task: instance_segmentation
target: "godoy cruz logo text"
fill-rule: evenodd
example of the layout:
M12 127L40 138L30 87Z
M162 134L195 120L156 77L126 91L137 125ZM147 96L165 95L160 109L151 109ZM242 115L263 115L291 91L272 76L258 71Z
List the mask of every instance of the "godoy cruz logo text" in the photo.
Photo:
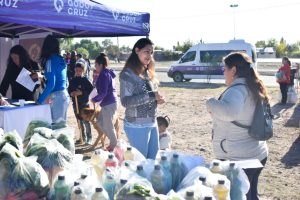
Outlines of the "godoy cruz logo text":
M64 6L64 2L61 0L54 0L54 6L58 13L60 13L62 10Z
M92 9L92 5L89 2L81 0L68 0L66 6L64 6L64 1L62 0L54 0L54 6L58 13L59 13L66 7L67 7L67 11L68 15L81 16L87 17L88 15L88 10L91 9Z
M143 30L143 31L148 33L149 31L150 33L150 24L148 23L144 23L142 24Z
M123 13L117 10L111 10L113 17L115 21L120 20L125 23L136 23L136 17L140 15L139 13Z
M0 0L0 6L7 7L18 8L18 5L17 4L19 0Z

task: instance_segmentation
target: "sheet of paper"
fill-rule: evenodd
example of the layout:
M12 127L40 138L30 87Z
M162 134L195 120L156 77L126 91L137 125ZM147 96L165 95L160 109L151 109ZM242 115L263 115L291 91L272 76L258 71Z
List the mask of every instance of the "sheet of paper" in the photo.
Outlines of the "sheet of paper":
M238 166L245 169L250 168L259 168L263 167L263 166L259 160L257 159L250 159L248 160L234 161Z
M39 81L35 82L34 82L30 76L31 73L25 68L23 67L21 71L16 80L16 82L17 82L22 85L26 88L31 91L33 91L36 84L39 84Z

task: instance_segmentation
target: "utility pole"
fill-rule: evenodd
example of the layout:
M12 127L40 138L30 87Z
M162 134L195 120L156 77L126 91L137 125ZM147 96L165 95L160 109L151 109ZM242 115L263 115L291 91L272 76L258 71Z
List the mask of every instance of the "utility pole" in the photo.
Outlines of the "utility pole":
M238 6L238 4L231 4L230 7L233 8L233 19L234 33L234 41L235 39L235 8L239 7Z

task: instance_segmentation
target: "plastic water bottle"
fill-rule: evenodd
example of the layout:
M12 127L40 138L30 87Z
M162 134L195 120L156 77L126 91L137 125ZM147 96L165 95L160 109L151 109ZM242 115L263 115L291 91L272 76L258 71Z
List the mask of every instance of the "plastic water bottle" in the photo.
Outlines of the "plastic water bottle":
M107 192L110 200L113 200L114 198L115 191L116 185L116 181L113 175L111 174L107 174L104 181L103 186L104 188Z
M81 187L77 186L76 186L74 190L74 191L71 196L71 200L85 200L89 199L86 197L88 196L83 193L83 189Z
M213 187L213 191L215 196L216 196L218 200L226 200L228 195L229 190L228 189L225 185L225 181L223 180L218 180L218 184Z
M213 161L212 166L210 169L212 173L221 173L222 169L221 170L220 163L218 162L214 162Z
M177 187L181 181L182 180L182 176L181 165L179 159L179 155L176 153L174 153L171 159L170 164L170 169L172 176L172 189L175 191L177 191Z
M116 168L118 165L117 160L115 159L113 154L109 154L107 160L105 162L105 166L108 167Z
M105 189L101 187L97 187L95 190L94 194L92 195L91 200L109 200L109 198L108 193L104 190Z
M200 176L199 179L200 182L201 180L202 184L203 185L207 186L206 177L204 177Z
M120 179L119 183L116 185L115 194L117 194L120 190L127 182L127 180L125 179Z
M147 179L147 176L144 170L142 165L138 165L137 168L136 173L140 176Z
M70 194L69 187L66 182L65 180L65 176L63 175L59 175L57 180L55 181L54 185L54 189L55 193L54 191L55 200L67 200L69 198Z
M156 193L160 194L164 194L166 193L166 189L164 188L166 188L164 184L164 177L162 169L161 171L161 166L159 165L155 165L154 169L151 174L150 177L150 182L152 183L153 189L154 189Z
M194 191L186 191L185 198L185 200L195 200L194 193Z
M241 180L240 182L238 175L239 177L239 172L238 168L235 167L235 163L231 163L230 162L229 167L226 173L227 178L229 179L231 184L230 193L230 198L234 200L235 199L243 199L243 194L240 187L241 185Z
M130 147L127 147L127 149L124 153L124 160L134 160L134 155L132 151L132 147L128 146Z
M169 191L171 190L172 186L172 175L170 171L170 164L168 160L167 161L167 156L163 155L164 156L161 156L160 164L162 168L163 172L165 176L165 180L166 190Z

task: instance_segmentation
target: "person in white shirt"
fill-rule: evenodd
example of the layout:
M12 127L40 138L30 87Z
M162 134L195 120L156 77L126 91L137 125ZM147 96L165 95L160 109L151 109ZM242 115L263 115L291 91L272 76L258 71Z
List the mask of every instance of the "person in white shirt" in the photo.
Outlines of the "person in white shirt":
M172 139L171 135L168 131L167 129L170 123L170 120L168 116L159 116L158 118L157 116L157 120L159 131L159 136L160 150L170 150L171 148Z

